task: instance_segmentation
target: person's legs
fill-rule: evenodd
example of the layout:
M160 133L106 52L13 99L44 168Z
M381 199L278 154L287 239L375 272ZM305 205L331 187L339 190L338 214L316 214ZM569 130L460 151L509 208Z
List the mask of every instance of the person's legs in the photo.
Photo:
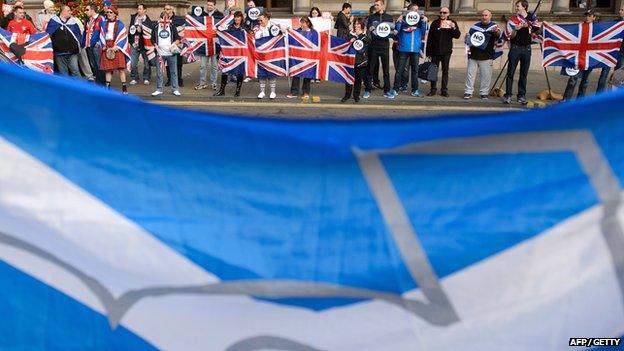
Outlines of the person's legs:
M163 82L165 73L162 69L163 65L159 64L157 64L156 69L157 85L156 90L162 92L163 90ZM156 62L160 63L160 60L164 60L164 58L160 57L156 57Z
M448 79L449 73L450 55L445 55L441 57L442 74L442 78L441 93L443 95L448 95Z
M589 83L588 79L593 69L588 69L590 70L586 70L581 73L581 80L578 93L576 98L580 98L584 97Z
M355 79L353 89L353 97L355 101L358 101L360 96L361 88L363 81L365 78L368 70L368 66L361 66L359 67L355 67Z
M177 67L177 75L178 85L179 87L183 87L184 86L183 79L182 67L183 65L182 60L182 56L178 54L179 55L172 55L176 57L177 65L173 67Z
M402 72L404 72L405 66L407 64L409 57L408 53L400 52L397 50L395 50L396 54L395 69L396 69L394 79L393 89L398 92L403 84L403 76Z
M178 55L172 55L168 57L167 58L168 66L172 67L171 72L171 86L173 91L179 91L179 83L178 70L174 68L178 65Z
M419 86L418 75L419 57L419 53L410 53L409 57L410 59L411 81L411 93L418 91ZM407 80L404 80L402 86L406 86L407 84Z
M478 62L476 60L472 59L468 59L467 70L466 80L465 85L464 95L472 95L474 90L474 86L477 73L478 66Z
M309 78L304 78L303 81L302 86L302 90L303 94L310 94L311 86L311 79Z
M68 65L69 70L72 76L77 77L81 77L78 62L78 54L73 54L68 57L69 58Z
M143 69L143 80L147 80L147 81L151 80L151 68L148 57L147 58L147 53L146 49L141 51L141 56L143 59L144 68Z
M368 64L369 71L368 72L370 77L369 83L369 87L371 86L370 85L375 83L375 70L379 59L379 55L377 51L372 49L371 48ZM367 90L365 91L371 91L369 90L371 89ZM378 77L378 72L377 75Z
M513 81L516 69L518 64L520 60L520 48L512 44L508 56L508 62L506 80L505 84L506 88L505 97L511 97L513 92Z
M483 60L481 61L477 61L479 74L480 78L480 96L487 96L489 93L492 75L492 70L493 60Z
M215 85L217 80L218 70L217 55L213 55L208 58L209 59L208 64L210 68L210 84Z
M606 88L608 78L610 71L610 67L602 67L601 70L597 86L596 93L598 93L603 92Z
M382 49L381 56L380 54L383 72L383 78L384 82L383 89L384 93L387 93L390 89L390 85L389 64L389 54L388 49Z
M79 66L80 69L86 78L90 81L94 81L95 79L93 72L91 68L87 53L85 48L80 48L78 56L78 60Z
M100 48L94 48L92 52L93 52L93 56L95 61L94 64L95 70L94 68L94 73L96 78L96 82L102 85L105 83L105 79L104 72L99 68L99 64L101 55L101 51Z
M68 62L68 56L66 55L54 55L54 59L59 73L61 75L69 75Z
M200 56L200 62L199 77L199 81L197 85L198 87L200 86L204 86L206 85L207 67L209 59L207 56Z
M294 76L296 77L291 77L291 83L290 92L291 94L296 96L299 95L300 87L300 77Z
M527 78L531 60L531 50L530 46L522 47L520 58L520 71L518 85L518 97L526 97Z
M131 46L131 80L133 81L137 81L138 79L138 62L140 54L139 49L138 49L133 46Z
M435 56L431 56L431 63L437 66L438 68L438 72L441 70L440 65L441 56L437 56L433 55ZM430 94L428 95L434 95L437 91L437 81L431 81L430 84L431 85L430 90Z
M575 88L578 81L578 77L569 77L568 82L567 80L566 86L563 97L564 100L570 100L572 97Z

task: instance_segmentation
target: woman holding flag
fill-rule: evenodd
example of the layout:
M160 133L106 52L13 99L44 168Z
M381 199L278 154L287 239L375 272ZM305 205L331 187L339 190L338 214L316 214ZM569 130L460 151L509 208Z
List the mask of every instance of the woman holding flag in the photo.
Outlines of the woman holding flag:
M242 11L236 11L233 16L232 23L223 31L231 34L239 31L243 32L245 30L243 26L244 17ZM222 73L221 78L220 85L220 89L212 96L225 96L225 88L227 84L228 80L228 73ZM243 75L238 74L240 75L236 75L236 89L234 95L236 97L240 96L240 93L243 81Z
M271 25L270 22L271 14L267 12L263 12L259 17L259 26L255 32L255 38L260 39L265 37L272 36L270 29ZM262 100L266 95L265 90L268 81L270 88L269 99L276 99L276 79L275 75L270 77L259 77L260 92L257 97Z
M301 87L302 94L302 98L309 99L310 95L310 86L312 78L308 77L303 77L303 82L300 88L301 77L297 76L291 77L291 82L290 93L285 96L288 98L294 98L298 96ZM314 37L319 35L318 32L313 29L313 25L311 21L308 17L302 17L300 20L301 27L295 31L302 36L310 40Z
M100 61L100 69L105 72L106 87L109 89L114 71L118 71L122 85L123 94L127 94L126 76L125 71L127 65L130 60L127 31L125 27L121 21L117 19L118 14L118 10L115 6L111 6L106 11L106 18L102 23L100 34L100 43L102 50Z

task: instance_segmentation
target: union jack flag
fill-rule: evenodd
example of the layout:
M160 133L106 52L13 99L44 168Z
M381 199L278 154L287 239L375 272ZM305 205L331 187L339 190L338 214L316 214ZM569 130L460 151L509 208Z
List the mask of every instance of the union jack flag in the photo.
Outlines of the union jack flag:
M352 47L351 43L343 39L329 35L327 32L322 32L310 31L313 33L308 38L298 31L288 29L289 57L289 75L323 80L328 80L345 83L353 84L354 80L355 51Z
M603 22L572 24L544 24L543 67L555 66L570 67L585 70L600 67L614 67L619 57L619 51L624 35L624 20L615 22Z
M252 77L264 78L280 76L286 76L286 56L285 39L283 35L258 39L254 39L253 35L242 30L221 31L217 33L221 47L220 64L223 73L227 73Z
M127 30L123 23L118 19L115 24L107 20L103 20L101 24L100 37L100 44L103 48L106 47L106 34L109 22L110 23L117 26L114 42L114 47L118 48L124 55L126 63L127 69L130 70L130 60L131 56Z
M211 56L215 55L217 51L216 44L216 34L214 18L210 16L203 16L199 17L188 15L186 17L186 23L184 36L189 45L185 50L185 51L190 53L195 52L200 55L205 56Z
M22 65L30 69L47 73L53 73L53 53L52 44L49 35L45 32L37 33L32 35L28 35L13 33L0 29L0 49L5 55L9 59L15 63ZM21 45L25 50L24 54L19 57L14 54L10 49L11 44Z

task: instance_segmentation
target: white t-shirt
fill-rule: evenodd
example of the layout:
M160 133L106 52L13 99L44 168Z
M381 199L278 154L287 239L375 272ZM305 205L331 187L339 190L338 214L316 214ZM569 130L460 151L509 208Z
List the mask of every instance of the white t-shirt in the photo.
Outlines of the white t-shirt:
M170 27L164 28L160 24L157 29L158 29L157 38L157 43L156 47L157 51L160 56L172 56L171 49L172 39L172 35Z
M106 30L106 34L105 39L108 40L115 40L114 29L115 31L115 23L108 22L108 24Z

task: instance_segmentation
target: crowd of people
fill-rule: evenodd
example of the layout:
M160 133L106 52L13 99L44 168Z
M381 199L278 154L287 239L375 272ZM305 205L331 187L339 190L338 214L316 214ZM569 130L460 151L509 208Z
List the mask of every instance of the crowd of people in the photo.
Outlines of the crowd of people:
M86 20L80 21L74 17L69 6L63 5L57 8L51 0L44 0L44 7L34 20L27 15L20 0L14 3L11 12L0 18L0 27L14 33L33 34L43 30L50 35L54 53L55 73L82 77L109 88L114 75L119 75L123 93L128 93L128 85L142 84L151 85L152 71L156 69L156 88L152 96L163 95L164 86L170 86L173 95L180 96L180 87L184 86L182 69L188 58L180 54L182 38L178 30L186 23L185 17L176 15L173 5L165 4L157 21L149 18L145 4L138 5L127 26L119 19L119 10L114 6L109 6L99 13L94 5L86 5ZM442 79L432 78L427 96L449 96L449 69L454 43L462 34L448 7L440 7L438 18L431 22L416 4L407 0L403 12L396 20L385 11L385 0L375 0L367 16L354 17L350 3L344 3L336 17L334 27L337 36L351 42L355 50L354 84L345 84L345 93L341 101L368 99L375 88L383 92L384 97L394 100L401 92L416 98L424 95L419 88L419 67L425 59L438 70ZM492 12L483 9L478 20L463 37L467 48L467 69L463 99L472 99L477 75L481 78L477 96L481 99L489 99L496 42L503 36L509 41L508 63L505 81L506 85L502 103L512 103L514 75L520 65L516 97L519 103L527 104L527 77L531 60L531 47L541 26L535 13L529 13L527 0L517 0L515 4L515 13L504 26L492 21ZM214 23L229 15L234 16L227 26L218 30L231 32L244 31L252 34L258 39L271 35L271 14L265 10L256 17L248 15L248 9L257 8L253 0L247 1L245 9L227 8L222 12L217 9L216 0L207 0L205 6L201 8L201 16L213 17ZM195 90L213 88L215 97L225 95L228 82L236 83L234 96L240 96L242 84L251 81L250 77L220 73L218 40L215 50L195 53L200 62L199 75ZM309 97L311 83L319 83L314 78L291 77L290 91L286 94L286 98ZM589 69L569 78L564 95L565 100L571 99L579 79L580 85L577 97L584 96L592 69ZM315 31L312 18L321 16L321 10L313 6L308 15L300 18L299 34L308 37ZM275 77L258 79L259 87L258 99L277 97ZM597 92L605 90L610 68L602 68ZM585 11L585 21L591 23L597 19L593 9ZM391 82L389 61L391 53L396 71ZM125 50L120 43L122 35L126 35L130 50ZM620 11L620 20L624 20L624 6ZM126 76L126 68L130 70L130 82ZM139 75L139 65L142 60L143 68ZM616 69L622 67L619 59Z

